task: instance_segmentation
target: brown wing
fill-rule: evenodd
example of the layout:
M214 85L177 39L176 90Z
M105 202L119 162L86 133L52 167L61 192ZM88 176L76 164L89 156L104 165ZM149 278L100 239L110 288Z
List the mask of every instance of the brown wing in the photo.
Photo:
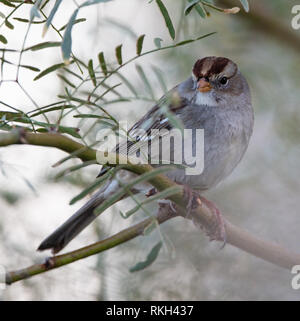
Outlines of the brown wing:
M138 151L144 150L148 150L148 146L160 137L156 137L154 129L160 131L158 130L165 129L170 130L174 127L170 121L167 115L170 111L175 114L181 109L188 104L188 100L184 98L179 97L175 87L158 101L158 103L137 122L128 130L127 137L127 142L125 138L125 140L116 146L115 151L120 154L133 155ZM104 166L97 177L103 175L109 168Z

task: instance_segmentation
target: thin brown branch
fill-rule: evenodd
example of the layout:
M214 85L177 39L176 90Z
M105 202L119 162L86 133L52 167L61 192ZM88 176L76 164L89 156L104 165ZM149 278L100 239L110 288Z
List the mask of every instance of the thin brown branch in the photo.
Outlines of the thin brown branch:
M294 265L298 265L300 262L300 254L292 252L286 249L281 246L271 242L262 239L257 237L245 230L233 224L225 219L225 227L227 238L227 244L230 244L240 249L264 260L271 263L283 268L291 269ZM192 219L196 225L201 224L205 227L209 229L211 223L208 223L208 221L203 220L204 216L204 213L206 213L206 217L210 217L211 220L213 220L212 214L209 209L204 206L204 203L202 206L192 213ZM185 215L183 212L181 215Z
M44 263L40 264L35 264L29 267L19 270L6 273L6 284L10 284L30 277L51 270L87 257L104 251L114 247L118 245L128 241L138 236L143 234L145 228L153 221L153 216L143 221L112 236L106 239L90 245L68 253L48 258ZM158 216L157 215L157 220L160 224L173 217L175 217L174 213L172 213L166 208L161 210Z
M35 264L24 269L8 272L6 275L6 284L10 284L54 269L105 251L128 241L143 234L146 227L153 222L153 216L112 236L103 240L77 250L64 254L47 258L45 262L41 264ZM262 259L284 268L291 269L292 266L299 264L300 260L300 255L288 251L278 245L265 241L254 236L227 221L226 222L227 243L237 247ZM204 204L191 213L190 217L196 225L200 224L208 229L216 223L212 223L215 218L207 207ZM182 208L178 208L177 214L172 212L168 206L161 206L156 216L156 220L160 224L179 215L185 217L186 211Z

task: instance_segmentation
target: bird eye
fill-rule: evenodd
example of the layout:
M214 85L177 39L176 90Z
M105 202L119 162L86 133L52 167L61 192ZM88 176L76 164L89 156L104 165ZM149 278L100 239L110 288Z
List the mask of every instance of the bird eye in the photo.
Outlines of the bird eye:
M220 82L222 85L226 85L228 82L228 78L224 76L224 78L223 76L220 80Z

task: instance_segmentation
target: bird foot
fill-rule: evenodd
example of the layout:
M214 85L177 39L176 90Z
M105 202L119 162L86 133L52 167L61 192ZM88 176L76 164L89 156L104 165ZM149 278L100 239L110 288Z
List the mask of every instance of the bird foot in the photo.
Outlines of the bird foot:
M169 208L170 213L175 214L177 214L177 211L176 204L169 200L165 199L161 200L159 200L158 203L159 207L163 207L168 206Z
M202 196L197 192L191 189L188 185L184 185L184 197L187 203L187 211L186 218L190 218L190 214L194 209L203 204L208 207L215 217L214 222L211 227L205 227L202 225L199 227L204 230L209 237L210 241L217 240L223 242L221 249L226 245L226 237L225 222L221 213L214 203L208 200Z
M226 237L225 222L221 213L214 203L199 195L199 197L202 203L208 207L215 217L214 224L208 228L205 228L206 233L209 237L211 241L215 240L223 242L221 248L222 250L226 244Z
M176 204L171 201L167 199L161 199L163 200L159 200L158 203L159 207L163 207L168 206L171 214L177 214ZM145 195L147 198L152 196L156 194L157 194L157 192L156 188L153 188L149 190Z
M184 199L187 203L187 208L186 206L187 211L186 218L190 218L190 214L192 210L196 208L200 205L201 205L201 201L199 193L190 188L188 185L183 185L184 191Z

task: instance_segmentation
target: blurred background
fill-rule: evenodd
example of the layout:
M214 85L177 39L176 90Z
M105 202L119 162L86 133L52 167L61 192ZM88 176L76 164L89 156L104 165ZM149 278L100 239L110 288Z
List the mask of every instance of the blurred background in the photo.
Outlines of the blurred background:
M206 197L216 203L226 218L256 235L282 245L299 253L300 232L299 198L300 120L300 32L291 28L291 9L298 1L266 1L250 0L250 12L231 15L210 10L211 16L203 20L194 9L186 18L183 13L188 1L178 0L164 0L176 29L176 41L194 38L216 30L215 35L185 46L148 55L136 61L144 70L153 88L155 100L165 92L153 70L158 70L168 90L189 76L195 59L212 55L228 57L237 63L250 84L255 112L255 127L247 153L234 173L215 189L206 193ZM221 251L218 244L211 243L190 221L177 218L164 223L158 230L146 237L141 237L103 253L12 285L0 292L1 300L300 300L300 292L291 288L292 274L228 245ZM16 270L40 261L51 253L37 253L36 248L43 239L85 202L87 198L70 207L69 201L93 180L100 168L94 164L56 181L55 176L60 170L81 162L73 159L55 168L50 166L67 155L55 149L25 146L10 146L0 150L0 263L8 270ZM122 42L124 61L135 55L135 43L138 36L145 33L144 51L154 48L153 38L161 38L163 46L172 43L161 15L155 2L132 0L117 0L81 10L78 17L88 20L73 27L73 53L86 63L92 58L96 61L99 52L104 51L107 62L114 62L114 48ZM29 70L22 70L18 79L32 100L13 82L2 82L0 89L0 100L26 112L40 106L57 101L57 95L64 93L64 84L54 72L37 81L33 81L35 74ZM139 212L126 221L118 214L133 207L133 200L125 200L108 210L72 242L64 251L73 250L113 234L143 218L146 214ZM104 107L119 120L128 120L131 125L153 106L151 99L131 99L108 104ZM22 63L36 65L42 70L63 60L58 47L36 52L29 51L24 54ZM161 234L165 242L157 260L145 270L130 274L129 268L144 259ZM14 29L6 32L9 48L20 49L26 32L25 24L16 20ZM57 33L50 29L43 40L41 36L43 25L37 24L31 27L26 44L28 46L44 41L59 41ZM140 96L149 97L148 93L136 69L134 62L123 68L123 75L133 83ZM57 26L63 26L76 7L73 1L65 1L52 22ZM89 122L71 117L64 117L64 125L79 127L81 135L90 126ZM6 79L14 79L16 70L14 66L6 65L2 76ZM239 1L214 1L221 7L241 6ZM91 143L99 128L97 124L86 134L86 141ZM23 6L14 17L29 16L30 6ZM117 88L123 96L130 97L127 86L122 85ZM59 116L54 112L48 117L55 123ZM91 84L82 87L82 92L93 89ZM12 54L6 57L12 61L19 57ZM1 4L1 11L5 13L10 9ZM150 204L149 210L154 213L156 205ZM112 79L110 86L121 81ZM1 111L6 109L1 103Z

